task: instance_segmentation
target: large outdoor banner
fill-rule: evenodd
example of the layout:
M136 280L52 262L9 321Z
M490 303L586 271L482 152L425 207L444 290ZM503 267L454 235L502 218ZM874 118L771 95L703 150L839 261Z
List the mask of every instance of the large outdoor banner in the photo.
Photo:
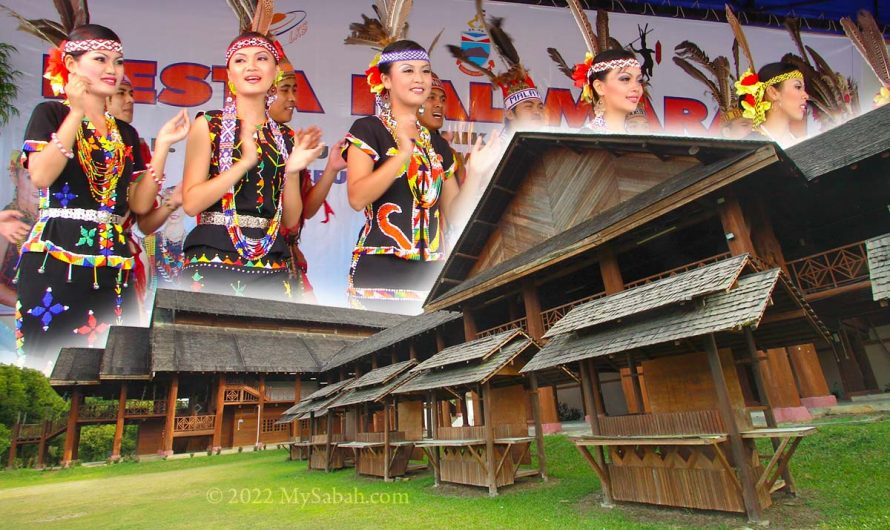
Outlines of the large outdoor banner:
M149 142L164 121L185 107L193 117L198 110L222 108L226 75L223 52L237 32L237 20L224 0L90 0L92 22L112 27L123 39L127 73L134 83L136 102L134 125ZM298 71L299 103L293 126L319 125L329 146L342 137L356 118L373 113L373 102L363 75L374 52L367 48L342 44L350 23L373 13L371 0L277 0L273 29ZM732 34L725 23L611 13L611 35L638 52L651 76L652 130L656 133L703 135L715 129L716 108L701 85L684 74L671 60L676 44L691 39L712 56L730 54ZM444 27L440 42L431 53L434 71L444 80L448 93L447 128L485 133L500 125L503 115L501 93L493 91L486 79L457 65L443 45L454 44L468 48L482 65L498 61L476 17L473 0L416 0L410 19L409 37L427 47ZM578 102L580 91L553 65L545 49L555 46L570 63L583 61L585 46L568 9L487 2L488 14L505 18L505 26L542 93L551 125L576 128L582 125L587 110ZM350 255L364 217L347 204L344 171L328 197L335 214L326 224L321 214L309 221L303 233L302 246L309 264L309 275L321 304L344 305ZM0 151L6 157L21 146L22 134L33 106L53 94L42 76L48 45L32 36L16 30L17 21L0 13L0 34L18 49L12 63L22 74L16 107L21 114L0 131ZM858 81L866 106L876 86L854 49L843 36L805 33L804 40L840 71ZM795 46L783 30L748 27L748 39L759 64L778 60ZM29 18L58 18L50 0L4 0L4 4ZM167 164L168 184L180 181L185 144L179 144ZM4 179L0 202L8 202L13 189ZM313 164L315 179L322 173L324 159Z

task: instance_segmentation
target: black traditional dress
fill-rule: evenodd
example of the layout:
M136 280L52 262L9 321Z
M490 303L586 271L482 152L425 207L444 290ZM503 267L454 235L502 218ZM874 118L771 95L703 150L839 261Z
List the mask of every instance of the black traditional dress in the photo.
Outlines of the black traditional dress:
M287 126L268 120L255 135L259 157L258 165L246 173L232 190L233 195L225 196L199 215L197 225L187 236L184 245L184 262L179 285L194 291L291 301L294 295L288 269L289 250L280 231L286 158L293 146L293 134ZM240 120L234 119L233 109L228 119L224 119L224 111L213 111L201 114L208 122L212 153L209 171L210 178L214 178L224 171L226 154L224 147L228 141L231 164L240 159ZM275 130L280 130L280 142L276 138Z
M450 146L440 135L431 135L423 126L412 157L384 194L365 208L365 222L354 249L348 281L348 293L352 306L398 313L412 313L419 309L443 263L444 257L439 202L445 181L453 176L455 167ZM355 122L346 138L352 144L373 158L375 170L398 152L393 130L396 124L385 115L362 118Z
M28 364L33 366L55 361L59 347L102 346L109 326L113 324L126 324L131 312L137 317L129 281L134 262L120 223L128 209L128 186L145 168L139 148L138 134L131 126L106 114L107 136L102 137L88 120L84 120L72 150L74 156L49 188L40 188L40 215L23 247L17 274L17 345L20 355L26 355ZM35 108L26 130L23 156L49 148L52 134L58 130L70 109L60 102L44 102Z

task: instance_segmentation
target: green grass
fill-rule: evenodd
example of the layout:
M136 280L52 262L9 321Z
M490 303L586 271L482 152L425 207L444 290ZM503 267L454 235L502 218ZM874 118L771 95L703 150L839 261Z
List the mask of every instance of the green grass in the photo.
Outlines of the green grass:
M737 528L745 525L744 517L687 510L662 510L635 505L621 505L613 510L599 507L599 482L564 436L548 436L546 442L551 481L543 485L538 479L526 480L516 486L502 489L500 496L490 499L482 488L434 487L432 476L426 472L409 480L389 483L367 478L356 479L352 469L329 473L307 471L304 463L285 461L285 451L272 450L223 456L52 471L23 470L0 472L0 526L12 528L92 528L103 527L152 528L162 527L355 528L681 528L696 527ZM821 427L819 433L803 441L792 464L802 498L766 510L772 528L890 528L890 459L886 458L890 441L890 420L865 423L839 423ZM359 504L346 502L357 492L369 501L373 494L390 495L390 504ZM323 502L337 491L343 496L338 504Z

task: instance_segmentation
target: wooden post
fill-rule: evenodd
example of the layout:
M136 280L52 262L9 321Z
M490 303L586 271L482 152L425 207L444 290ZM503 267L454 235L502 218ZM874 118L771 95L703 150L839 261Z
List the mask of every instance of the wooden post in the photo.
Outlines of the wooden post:
M325 471L330 472L331 455L332 433L333 428L332 417L332 411L329 407L326 414L327 416L327 430L326 434L325 457Z
M714 334L708 334L704 339L711 374L713 379L718 400L718 408L728 435L730 446L735 464L738 469L739 476L742 487L742 495L748 517L752 522L759 522L762 517L762 508L755 487L756 479L742 440L734 412L733 412L728 389L724 375Z
M383 406L384 418L383 426L384 430L384 482L390 482L390 455L391 451L390 446L390 422L389 399L387 396L384 400Z
M314 411L310 411L309 426L309 440L307 460L307 470L312 470L312 454L314 450L314 442L313 438L317 430L317 426Z
M483 385L482 396L484 403L484 427L486 446L486 458L488 481L489 495L494 496L498 495L496 481L496 460L494 452L494 430L492 414L492 403L490 382L486 381Z
M522 294L529 336L537 342L541 341L545 332L541 306L539 296L535 284L531 281L527 281L522 284Z
M588 423L591 429L591 434L597 436L601 434L598 415L599 413L594 394L598 392L598 385L594 386L591 376L594 372L589 366L593 362L587 359L580 360L579 367L581 378L582 395L588 415ZM608 467L605 461L605 456L601 446L594 451L593 457L596 463L602 471L608 475ZM610 487L610 484L605 481L601 480L601 485L603 493L603 506L610 507L613 505Z
M726 189L726 193L718 205L718 212L724 231L728 247L733 256L748 253L752 255L756 254L754 246L752 241L750 228L740 204L734 193Z
M398 361L398 354L397 352L394 348L391 352L390 357L390 364L396 364Z
M437 353L445 349L445 342L444 337L441 330L437 329L435 333L435 337L436 343Z
M224 418L225 395L226 387L226 374L219 374L217 378L217 390L215 404L215 411L214 432L211 444L211 451L218 454L221 450L221 441L222 429Z
M471 341L475 339L477 334L477 327L473 313L471 309L465 307L463 310L463 318L465 337L465 341Z
M20 433L21 427L21 422L16 422L13 426L10 438L10 445L8 451L8 459L7 468L14 469L15 465L16 455L18 442L18 438Z
M50 420L45 420L43 425L42 434L38 446L37 469L43 469L45 466L46 442L53 422Z
M359 433L362 432L361 425L363 416L362 411L366 409L366 404L357 404L352 407L353 408L355 431L356 435L354 440L359 441ZM361 449L354 449L355 464L354 467L355 477L359 477L360 473L359 472L360 467L359 462L363 454Z
M539 472L544 481L548 480L546 472L546 462L542 423L541 420L540 406L538 392L538 382L536 373L531 373L529 377L530 385L530 394L533 418L535 427L535 433Z
M416 346L413 340L409 343L409 359L412 360L417 360L417 353Z
M777 424L773 410L773 405L771 402L764 383L759 365L761 361L759 355L751 328L745 327L745 336L748 353L753 363L751 372L752 372L756 390L761 399L765 401L766 408L764 414L768 428L776 428ZM791 474L790 468L786 466L782 475L786 485L787 490L791 495L796 496L796 485ZM780 443L776 438L770 438L774 451L779 449Z
M645 414L645 405L643 399L642 390L637 369L637 365L630 352L627 352L627 361L631 385L633 389L635 402L637 408L636 412L640 414Z
M371 354L371 369L373 370L378 368L378 361L376 352Z
M435 391L430 391L428 396L429 402L428 406L431 416L430 426L431 434L431 438L434 440L438 439L438 418L437 403L435 397ZM438 486L440 482L440 470L439 447L432 447L432 457L434 461L434 485Z
M125 421L125 414L127 395L127 385L125 381L121 383L115 431L114 435L112 452L111 457L111 461L115 462L121 459L120 453Z
M178 393L178 374L174 374L169 384L167 400L167 407L165 421L165 426L162 453L165 457L173 454L173 443L175 423L175 415Z
M264 406L266 399L265 375L259 375L259 401L257 407L257 433L255 445L255 448L260 448L264 446L263 442L261 441L261 437Z
M296 374L295 386L294 405L300 404L302 391L301 390L301 373ZM301 440L302 438L299 424L299 420L296 420L291 423L291 437L297 440Z
M461 399L460 401L462 406L463 418L463 426L470 426L469 417L469 408L465 390L461 395Z
M81 394L79 389L75 388L72 392L70 409L67 422L65 442L63 453L62 464L63 467L68 467L71 465L73 456L75 451L74 448L77 437L77 426L79 410L81 398Z
M606 294L610 295L624 290L624 283L617 258L614 253L611 247L605 246L599 252L598 256L601 274Z

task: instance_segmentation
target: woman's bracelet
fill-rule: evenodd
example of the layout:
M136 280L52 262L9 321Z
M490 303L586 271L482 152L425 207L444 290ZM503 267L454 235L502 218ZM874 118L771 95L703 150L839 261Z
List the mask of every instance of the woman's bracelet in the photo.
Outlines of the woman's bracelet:
M146 164L146 169L154 181L159 187L163 187L165 180L165 176L163 173L159 179L155 170L151 164Z
M51 133L51 138L53 142L62 155L69 159L74 159L74 153L64 147L58 137L56 132Z

